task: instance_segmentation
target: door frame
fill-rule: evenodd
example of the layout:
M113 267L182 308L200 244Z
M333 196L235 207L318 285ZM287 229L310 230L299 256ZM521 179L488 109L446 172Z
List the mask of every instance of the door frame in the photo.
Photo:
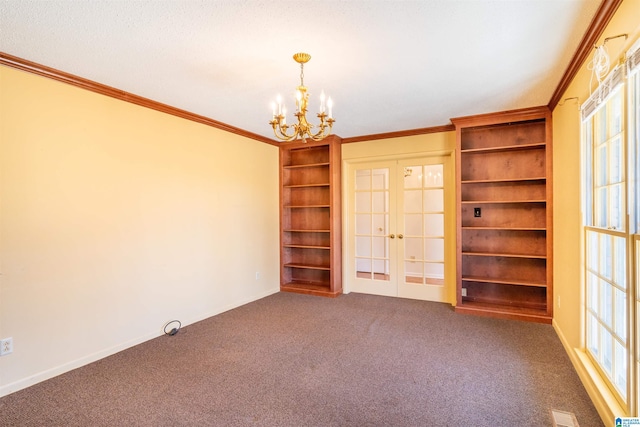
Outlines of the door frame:
M358 164L377 162L408 160L414 159L438 157L442 158L445 169L444 186L446 190L444 195L445 211L445 237L444 241L445 261L445 297L444 302L455 305L456 297L456 217L455 150L438 150L436 151L416 152L399 155L388 155L351 158L342 161L342 263L343 267L342 271L343 293L348 295L352 290L351 278L355 274L352 270L349 263L349 241L354 225L349 215L353 202L352 195L348 193L349 187L349 178Z

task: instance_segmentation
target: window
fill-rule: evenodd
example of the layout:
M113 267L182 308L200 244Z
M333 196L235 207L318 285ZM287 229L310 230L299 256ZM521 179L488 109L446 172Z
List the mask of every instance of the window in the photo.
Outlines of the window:
M620 66L611 72L582 107L583 121L582 137L583 145L583 189L585 244L585 324L587 352L617 395L618 399L629 412L634 411L636 416L640 407L640 355L640 297L640 273L637 268L640 261L640 143L640 47L639 40L628 55L625 67ZM633 370L637 376L630 376Z
M585 152L585 236L586 256L585 261L586 297L586 346L589 353L616 391L620 400L626 403L628 394L630 349L627 328L629 318L628 309L626 215L626 185L624 161L624 97L623 86L619 84L593 95L601 96L602 101L595 106L583 125L583 140Z

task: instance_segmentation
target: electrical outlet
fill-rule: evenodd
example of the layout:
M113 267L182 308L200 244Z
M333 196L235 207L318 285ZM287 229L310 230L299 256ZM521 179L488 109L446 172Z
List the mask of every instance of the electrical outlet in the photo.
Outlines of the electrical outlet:
M461 288L461 296L466 297L467 295L467 288Z
M558 294L557 299L557 308L560 308L561 306L560 294L559 296Z
M258 280L260 280L260 272L255 272L255 278L256 282Z
M13 352L13 341L11 337L0 340L0 356L2 356L10 354Z
M481 208L479 207L475 207L474 210L474 217L481 217Z

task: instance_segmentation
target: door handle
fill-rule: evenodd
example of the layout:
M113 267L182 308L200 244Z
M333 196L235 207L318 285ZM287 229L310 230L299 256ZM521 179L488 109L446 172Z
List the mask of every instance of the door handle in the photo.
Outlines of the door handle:
M403 239L404 235L403 237L403 234L398 234L398 238L401 239Z
M391 234L388 236L392 239L396 238L395 237L395 234Z

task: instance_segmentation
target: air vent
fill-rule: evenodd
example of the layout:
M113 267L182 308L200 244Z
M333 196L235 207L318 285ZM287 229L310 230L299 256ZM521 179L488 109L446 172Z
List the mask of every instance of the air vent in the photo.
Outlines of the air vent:
M579 427L575 414L568 412L556 410L551 410L553 421L553 427Z

